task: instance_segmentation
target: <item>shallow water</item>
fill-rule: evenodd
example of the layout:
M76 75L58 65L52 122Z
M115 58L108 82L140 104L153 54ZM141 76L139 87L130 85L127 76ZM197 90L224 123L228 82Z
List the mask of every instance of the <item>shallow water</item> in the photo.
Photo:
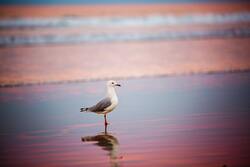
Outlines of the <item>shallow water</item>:
M0 88L0 102L1 112L0 125L1 145L0 164L6 166L177 166L210 167L226 165L230 167L235 166L249 166L249 154L250 134L249 130L250 88L250 73L232 73L228 74L194 75L156 78L147 78L127 80L120 80L122 87L117 90L119 98L119 106L107 116L110 123L105 131L102 116L89 113L80 113L79 109L84 105L88 106L100 99L105 92L103 81L54 85L41 85L6 88Z

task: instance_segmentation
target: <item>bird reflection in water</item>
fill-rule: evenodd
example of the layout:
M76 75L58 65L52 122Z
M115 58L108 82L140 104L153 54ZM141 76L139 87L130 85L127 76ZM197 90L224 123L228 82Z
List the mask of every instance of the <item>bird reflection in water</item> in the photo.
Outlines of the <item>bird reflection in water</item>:
M108 156L110 157L111 166L114 167L118 167L119 165L119 160L122 159L122 156L119 156L118 150L119 144L118 139L111 134L107 132L107 125L105 125L105 132L103 132L97 135L93 136L86 136L81 138L82 142L98 142L94 144L100 147L104 150L108 152Z

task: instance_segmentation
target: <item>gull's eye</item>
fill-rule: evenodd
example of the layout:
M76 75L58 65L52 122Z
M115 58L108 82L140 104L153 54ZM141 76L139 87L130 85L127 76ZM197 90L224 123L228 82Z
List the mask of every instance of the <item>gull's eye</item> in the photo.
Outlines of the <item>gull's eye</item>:
M111 83L114 84L114 82Z

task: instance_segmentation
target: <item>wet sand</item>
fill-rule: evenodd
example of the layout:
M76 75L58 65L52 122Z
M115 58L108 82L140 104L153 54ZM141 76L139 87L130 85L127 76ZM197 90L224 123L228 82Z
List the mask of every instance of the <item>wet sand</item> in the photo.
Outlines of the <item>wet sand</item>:
M79 110L82 105L91 105L101 98L104 93L104 81L53 85L41 85L7 88L0 88L0 104L2 117L0 117L1 153L1 166L92 166L166 166L221 167L225 165L230 167L249 166L249 151L248 146L250 142L249 123L250 73L231 73L226 74L195 75L164 77L124 80L120 80L122 87L117 90L120 102L118 108L108 115L108 120L111 124L107 127L106 135L102 116L89 113L80 113Z
M162 41L153 41L107 43L63 45L40 46L4 48L0 48L0 57L2 61L0 63L0 82L2 86L7 85L15 85L44 83L65 82L83 80L95 80L111 78L125 78L149 76L170 75L201 73L222 72L248 70L250 67L250 57L249 38L235 38L233 39L212 39L190 40Z

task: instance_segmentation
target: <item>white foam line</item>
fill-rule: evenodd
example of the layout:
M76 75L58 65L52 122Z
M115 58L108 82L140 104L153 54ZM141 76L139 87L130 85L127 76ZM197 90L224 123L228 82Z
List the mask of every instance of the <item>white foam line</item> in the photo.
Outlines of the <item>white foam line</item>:
M146 26L169 25L176 25L199 24L218 24L231 23L246 22L250 22L250 12L239 12L235 13L230 13L220 14L216 13L204 14L192 14L176 16L177 15L150 15L146 16L124 17L69 17L47 18L14 18L4 19L0 20L0 28L28 28L51 27L66 27L89 26Z

